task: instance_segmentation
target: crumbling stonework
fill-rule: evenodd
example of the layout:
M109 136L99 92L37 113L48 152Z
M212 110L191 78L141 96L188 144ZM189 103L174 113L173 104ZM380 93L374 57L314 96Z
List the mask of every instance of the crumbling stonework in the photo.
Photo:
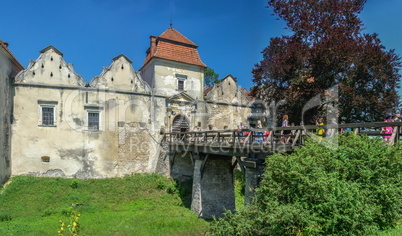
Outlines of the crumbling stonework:
M22 68L20 64L14 57L8 49L8 44L0 41L0 184L6 181L6 179L10 176L11 172L11 127L13 116L12 112L13 102L13 96L12 81L14 77Z

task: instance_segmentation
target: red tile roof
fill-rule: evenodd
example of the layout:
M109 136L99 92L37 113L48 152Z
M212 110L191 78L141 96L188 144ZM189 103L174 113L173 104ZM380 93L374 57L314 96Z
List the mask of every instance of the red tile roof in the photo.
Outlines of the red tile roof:
M250 91L246 91L244 94L252 101L254 101L256 98L252 96L252 92Z
M169 29L162 33L159 37L160 38L162 38L167 39L172 41L186 44L191 45L197 47L199 47L198 46L186 37L179 32L173 28L169 28Z
M204 90L204 95L206 95L212 90L214 86L211 86L207 88Z
M145 65L153 58L159 58L181 62L199 66L206 67L206 65L202 62L197 49L198 46L191 41L176 30L172 28L170 28L162 33L159 37L151 36L151 46L147 51L147 55L144 64Z

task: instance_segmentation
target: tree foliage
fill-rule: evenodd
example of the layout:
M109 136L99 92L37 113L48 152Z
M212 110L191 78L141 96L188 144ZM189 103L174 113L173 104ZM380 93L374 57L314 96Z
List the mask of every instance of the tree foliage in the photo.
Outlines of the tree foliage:
M207 67L204 71L204 82L207 87L213 86L214 84L219 83L219 74L215 73L214 69L208 68Z
M339 149L328 148L310 139L305 145L291 154L276 154L266 159L266 168L252 205L235 214L227 213L225 217L212 223L211 232L216 235L369 235L395 225L402 215L402 153L394 146L385 145L382 139L371 139L365 136L350 135L339 137Z
M376 34L363 33L362 23L358 16L367 0L307 0L303 1L283 0L269 0L267 5L285 22L292 35L272 38L269 45L262 51L263 58L253 69L255 87L253 91L254 95L269 102L285 99L286 103L280 107L279 114L288 114L291 120L297 122L301 120L312 120L326 112L325 106L318 106L302 115L302 108L309 100L319 94L324 95L324 91L338 84L338 92L336 101L339 105L339 117L345 117L347 122L375 121L383 120L384 113L390 111L398 105L397 89L399 85L400 76L398 72L401 65L400 58L392 49L387 51Z

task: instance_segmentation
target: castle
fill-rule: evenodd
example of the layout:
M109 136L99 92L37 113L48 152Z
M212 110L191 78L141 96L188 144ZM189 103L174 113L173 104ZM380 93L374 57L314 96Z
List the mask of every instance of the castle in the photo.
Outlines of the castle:
M169 175L169 166L163 155L161 141L165 132L236 128L241 122L253 125L262 115L262 111L258 106L254 106L253 98L249 97L246 90L238 86L235 77L228 75L212 87L204 89L204 70L206 66L201 59L197 49L197 45L175 29L171 27L158 36L150 36L150 44L142 67L138 70L132 67L132 61L122 54L113 58L110 66L104 68L101 74L95 77L88 83L76 72L71 64L64 61L62 52L53 46L49 46L41 50L38 59L31 61L28 67L24 69L8 48L6 43L0 41L0 133L0 182L4 182L9 176L19 175L54 176L84 178L101 178L122 176L133 173L158 173Z

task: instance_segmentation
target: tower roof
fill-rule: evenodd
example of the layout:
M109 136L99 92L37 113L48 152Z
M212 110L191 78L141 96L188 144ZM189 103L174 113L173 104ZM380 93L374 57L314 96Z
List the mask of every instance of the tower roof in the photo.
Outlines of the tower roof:
M158 36L150 36L150 47L147 51L147 55L143 65L145 65L153 58L160 58L199 66L206 67L206 66L201 60L197 48L199 47L186 37L176 30L171 27Z
M179 32L173 28L171 27L162 33L159 37L159 38L164 39L171 40L169 41L177 42L190 45L193 46L198 47L198 46L186 37Z

